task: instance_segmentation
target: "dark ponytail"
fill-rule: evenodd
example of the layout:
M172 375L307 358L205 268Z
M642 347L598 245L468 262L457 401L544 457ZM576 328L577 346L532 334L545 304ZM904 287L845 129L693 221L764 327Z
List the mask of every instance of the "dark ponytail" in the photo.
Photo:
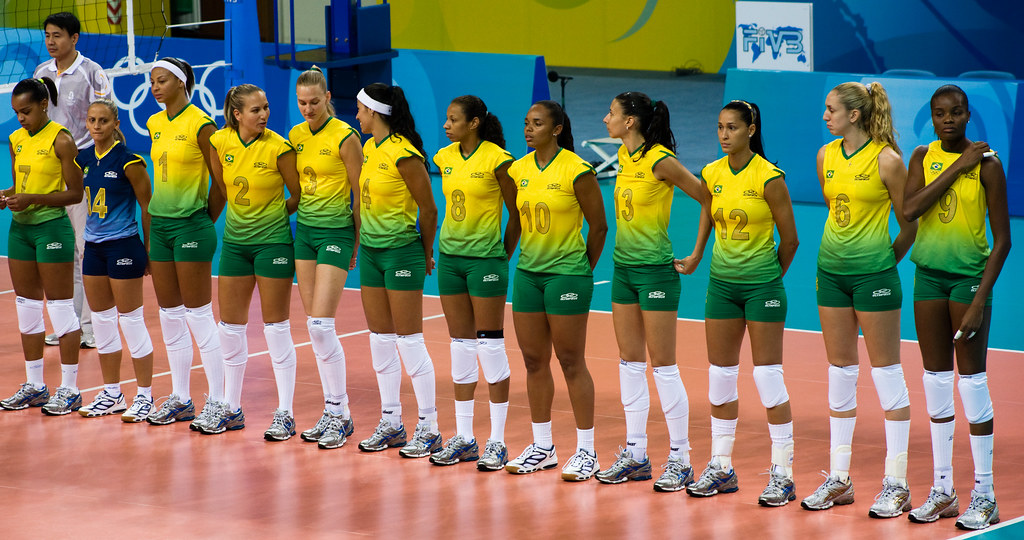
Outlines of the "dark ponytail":
M29 94L33 102L42 103L48 100L55 105L57 104L58 92L54 81L48 77L36 78L25 79L17 83L12 92L12 96L25 94Z
M373 83L363 89L371 98L392 107L390 115L380 115L389 126L390 134L397 134L406 139L424 156L426 156L421 137L416 130L415 123L403 90L397 86L391 86L381 83Z
M471 95L458 96L452 100L452 104L457 104L462 110L464 116L468 122L475 118L481 119L477 132L478 137L482 140L488 141L504 149L506 144L501 124L498 118L492 113L488 112L486 105L481 98Z
M733 100L725 105L721 110L732 110L738 112L743 120L746 124L755 126L755 133L750 139L750 147L752 151L767 160L764 150L762 136L762 132L761 115L758 107L755 103L742 100Z
M644 138L644 142L640 156L642 157L656 144L660 144L675 153L676 141L670 125L670 115L667 105L662 101L655 101L645 94L640 92L626 92L616 96L615 100L620 104L626 116L633 116L638 119L640 132Z
M543 100L535 103L535 105L539 105L547 109L554 125L557 126L561 125L562 129L557 138L557 143L559 147L566 149L570 151L574 151L574 142L571 130L571 123L569 117L560 104L552 100Z
M176 66L182 70L186 77L185 86L186 96L190 101L195 83L195 78L193 70L190 64L181 59L173 57L166 57L159 59L162 61L166 61Z

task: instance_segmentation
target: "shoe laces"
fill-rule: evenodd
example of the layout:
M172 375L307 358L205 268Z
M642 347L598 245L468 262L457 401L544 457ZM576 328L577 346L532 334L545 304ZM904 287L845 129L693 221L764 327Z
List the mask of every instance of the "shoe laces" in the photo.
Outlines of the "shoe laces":
M325 417L321 417L321 421L324 421L324 425L321 431L325 434L335 432L343 432L343 419L339 416L325 415ZM318 421L316 428L320 428L320 422ZM327 420L323 420L326 416Z
M73 392L69 387L60 386L54 395L54 398L58 400L65 399L69 399L74 396L75 392Z
M450 458L465 447L467 443L462 435L456 435L451 438L440 452L438 457Z
M375 429L371 438L383 438L388 436L388 431L393 429L390 422L386 419L382 418L378 425Z
M897 483L885 481L883 484L883 490L874 497L876 501L883 498L891 498L902 492L907 490Z
M996 503L994 501L989 499L984 495L976 491L972 491L971 499L967 511L976 511L981 512L986 511Z
M15 397L21 398L29 395L34 392L38 391L33 384L34 383L26 382L22 383L18 391L16 392Z
M317 431L323 432L327 430L331 424L332 416L325 410L321 417L318 420L313 429Z
M684 473L686 467L680 458L672 458L670 457L668 461L660 467L665 470L665 474L670 474L680 476Z
M629 451L620 446L618 451L615 455L617 459L609 469L611 471L620 472L631 465L631 461L635 461Z
M286 424L290 418L287 412L278 408L274 413L273 419L270 428L279 428L284 429Z
M588 452L584 450L578 450L570 459L566 466L569 468L582 469L586 467L593 467L593 465L596 461L596 456L593 456Z
M790 480L789 477L769 469L769 471L760 474L768 474L770 477L767 485L765 489L765 494L771 493L774 494L780 494L784 493Z
M133 399L130 409L137 411L148 405L151 406L152 404L152 400L145 397L146 396L138 395Z
M531 443L515 460L527 465L535 465L539 463L550 455L550 451L543 450L540 446L535 443Z
M501 444L499 441L489 440L486 443L483 453L485 457L490 456L496 456L500 453L501 449Z

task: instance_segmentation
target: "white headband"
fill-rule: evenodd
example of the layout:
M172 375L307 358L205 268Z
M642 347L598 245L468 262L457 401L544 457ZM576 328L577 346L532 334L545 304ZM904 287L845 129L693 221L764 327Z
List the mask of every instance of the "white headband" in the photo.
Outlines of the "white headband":
M385 104L374 99L367 94L364 89L361 89L357 95L357 100L368 108L381 114L390 116L392 112L392 106Z
M174 76L187 85L188 84L186 75L181 68L167 61L159 60L152 64L151 71L155 68L163 68L171 72Z

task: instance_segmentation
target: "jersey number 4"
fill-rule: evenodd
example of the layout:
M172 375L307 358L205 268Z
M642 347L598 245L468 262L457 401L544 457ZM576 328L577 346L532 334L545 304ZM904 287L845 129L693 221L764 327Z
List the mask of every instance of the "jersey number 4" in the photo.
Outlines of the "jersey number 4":
M100 188L97 193L95 199L92 198L90 189L87 185L85 188L85 196L88 206L88 210L89 214L95 213L98 214L100 219L104 219L108 210L105 201L105 188Z

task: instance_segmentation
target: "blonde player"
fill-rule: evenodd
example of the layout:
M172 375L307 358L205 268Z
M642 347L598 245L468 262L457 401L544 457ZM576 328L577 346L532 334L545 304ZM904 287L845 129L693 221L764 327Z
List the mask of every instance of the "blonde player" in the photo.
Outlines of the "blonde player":
M241 391L248 354L247 332L248 316L254 288L259 287L264 334L277 385L278 405L264 439L283 442L295 434L293 404L296 368L296 353L290 331L289 312L294 267L293 242L288 216L296 211L301 199L294 148L283 137L266 128L269 106L264 92L252 84L243 84L231 88L225 98L224 113L227 125L210 137L213 150L212 170L215 182L227 200L227 211L219 269L218 298L221 320L219 328L224 355L226 405L220 405L207 422L198 427L203 434L214 434L244 427L244 415L241 409Z
M303 440L317 443L321 449L340 448L354 429L348 404L345 353L336 335L335 316L349 270L355 268L359 222L359 207L351 202L358 199L358 179L362 164L360 137L350 125L336 118L324 74L316 67L302 73L297 80L296 93L299 109L306 121L294 126L289 133L289 141L296 150L296 160L303 192L298 211L295 244L295 262L300 296L307 315L307 325L322 384L325 402L324 413L315 425L301 434Z
M502 238L501 224L503 204L513 218L517 212L515 204L516 188L507 171L514 158L504 149L505 143L501 123L478 96L467 95L455 98L448 107L444 129L452 144L440 150L433 159L442 174L442 186L448 205L440 234L440 257L438 263L438 282L442 303L451 338L452 375L455 389L456 435L450 439L443 450L431 456L430 461L437 465L449 465L462 461L478 460L477 470L492 471L503 469L508 460L504 434L508 405L510 369L504 343L503 325L508 281L508 262L519 240L520 226L517 219L510 219ZM479 376L477 357L488 385L491 432L481 457L473 432L474 393Z
M871 374L884 412L887 449L883 487L869 510L869 516L877 518L897 517L910 508L910 492L906 477L910 420L909 395L900 362L900 310L903 295L896 265L908 251L917 231L917 223L903 220L902 203L906 172L895 137L889 99L881 83L864 84L852 82L839 84L827 95L823 119L831 134L841 137L820 148L817 158L818 176L829 211L818 255L817 300L828 362L831 441L829 475L817 490L800 503L804 509L821 510L854 502L854 490L849 474L856 414L856 386L859 372L858 327L863 333L871 365ZM894 206L901 231L894 241L889 236L889 215Z
M762 402L765 407L772 444L770 480L757 501L763 506L782 506L795 499L792 474L793 430L789 397L783 378L783 335L787 304L782 278L794 257L798 242L791 203L783 172L765 158L761 132L761 114L756 104L735 99L724 106L718 119L718 137L724 157L703 167L701 177L711 195L711 210L716 232L706 304L706 337L709 362L709 399L711 403L711 460L697 481L686 488L690 496L705 497L737 491L739 484L731 460L739 408L737 386L739 356L744 330L749 331L754 368L753 377ZM777 250L773 235L776 227L781 238Z
M655 491L672 492L681 490L692 481L688 435L689 400L676 363L676 319L681 288L679 276L673 267L674 261L681 273L692 274L701 260L711 229L707 189L675 158L675 139L671 130L668 106L639 92L625 92L614 98L604 119L609 135L624 141L618 152L619 171L616 179L615 196L616 234L612 288L613 321L620 354L619 379L626 420L626 445L610 468L597 473L596 477L601 483L616 484L631 480L647 480L652 478L651 462L647 455L647 421L650 405L650 397L646 373L646 353L650 354L653 373L669 432L669 456L662 475L654 484ZM674 187L678 187L702 206L695 245L690 255L676 262L668 233Z
M361 131L372 136L363 146L364 160L360 175L361 252L360 280L363 309L370 332L370 351L381 397L382 417L373 434L359 444L360 450L368 452L382 451L391 447L402 447L399 455L409 458L425 457L442 448L442 439L438 428L433 364L423 340L422 327L422 293L425 276L433 270L433 244L437 220L437 210L431 193L422 144L404 93L400 87L374 83L362 89L357 96L358 119ZM418 406L418 421L412 441L407 442L401 415L401 365L403 361L411 379Z

